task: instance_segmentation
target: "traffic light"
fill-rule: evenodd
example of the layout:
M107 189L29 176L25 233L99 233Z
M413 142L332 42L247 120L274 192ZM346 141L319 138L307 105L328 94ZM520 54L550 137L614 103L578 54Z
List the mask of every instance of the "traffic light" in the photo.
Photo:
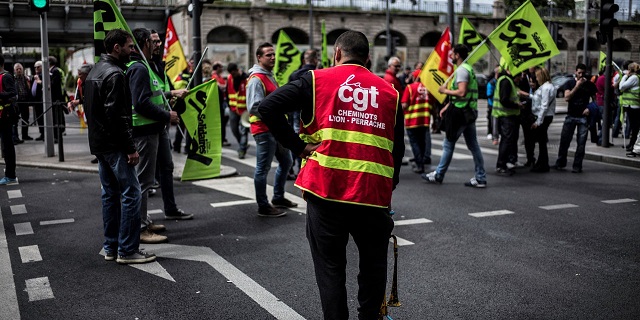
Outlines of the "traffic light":
M600 15L600 28L599 37L602 44L606 43L608 39L608 35L610 35L614 28L618 26L618 21L614 18L615 13L619 11L619 6L613 2L615 0L601 0Z
M40 13L47 12L49 11L50 0L29 0L30 6L31 11L36 11Z

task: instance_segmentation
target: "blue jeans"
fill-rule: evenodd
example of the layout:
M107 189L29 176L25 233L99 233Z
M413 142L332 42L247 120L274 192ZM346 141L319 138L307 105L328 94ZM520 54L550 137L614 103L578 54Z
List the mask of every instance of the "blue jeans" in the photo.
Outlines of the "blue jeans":
M409 140L414 158L415 163L418 168L422 168L426 164L430 164L431 160L431 136L430 129L427 125L423 127L411 128L406 130Z
M241 125L240 120L241 116L234 112L230 112L229 119L231 130L239 145L238 151L246 152L248 148L248 138L249 128L245 127Z
M562 168L566 167L567 163L567 159L568 149L572 140L573 133L577 130L576 136L577 144L573 165L573 169L582 169L582 163L585 153L585 147L587 139L588 128L587 117L578 117L566 116L561 133L561 139L558 153L558 157L556 161L556 166Z
M457 141L461 135L464 135L465 141L468 149L472 154L474 162L476 180L480 182L486 182L486 175L483 158L477 139L476 127L475 122L468 125L464 125L459 128L456 134L456 137L454 141L450 141L445 137L443 144L443 153L436 171L436 176L440 179L444 179L444 177L452 159L454 149Z
M254 136L256 143L257 155L256 153L257 161L254 176L254 184L257 202L260 208L266 207L270 206L266 192L267 178L274 156L274 154L279 163L275 174L274 193L273 200L279 200L284 198L284 189L288 172L292 165L292 160L291 153L277 142L270 132L265 132Z
M122 152L102 154L95 155L99 161L99 174L102 186L102 205L103 223L105 240L103 245L106 253L116 253L125 256L132 254L138 250L140 234L140 212L141 192L135 167L127 163L128 159L127 155Z

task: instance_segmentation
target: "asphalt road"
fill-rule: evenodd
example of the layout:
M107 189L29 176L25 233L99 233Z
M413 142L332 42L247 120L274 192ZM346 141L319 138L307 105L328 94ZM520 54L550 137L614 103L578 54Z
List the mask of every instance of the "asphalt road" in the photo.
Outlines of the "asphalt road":
M151 216L167 226L168 245L141 245L159 256L158 262L134 268L104 261L100 253L102 239L100 185L96 174L29 168L20 169L20 184L0 188L0 203L9 259L0 249L0 319L321 319L320 305L305 233L305 214L294 211L279 219L258 218L253 198L251 157L242 164L229 155L222 163L237 168L240 176L194 183L175 183L178 206L196 217L191 221L166 221L160 212ZM495 156L491 151L484 152L489 186L482 190L462 186L473 174L473 163L461 142L443 185L427 185L405 165L402 169L401 182L392 198L397 224L394 232L400 239L398 294L403 307L390 309L393 319L640 319L640 209L640 170L588 161L584 173L558 172L537 175L521 168L513 177L498 177L492 172ZM356 318L357 250L350 244L347 282L352 318ZM163 208L159 194L150 200L149 209L156 213ZM288 184L288 197L303 204L293 184ZM441 136L434 136L434 155L441 151Z

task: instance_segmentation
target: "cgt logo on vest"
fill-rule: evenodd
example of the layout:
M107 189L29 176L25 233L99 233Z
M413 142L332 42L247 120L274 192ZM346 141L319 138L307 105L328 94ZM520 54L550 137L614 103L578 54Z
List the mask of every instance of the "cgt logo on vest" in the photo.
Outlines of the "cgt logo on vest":
M338 95L340 100L346 103L353 102L352 107L358 111L366 111L370 104L371 107L378 108L377 100L377 96L379 93L376 87L372 86L369 88L362 88L360 82L349 83L356 77L352 73L339 88Z

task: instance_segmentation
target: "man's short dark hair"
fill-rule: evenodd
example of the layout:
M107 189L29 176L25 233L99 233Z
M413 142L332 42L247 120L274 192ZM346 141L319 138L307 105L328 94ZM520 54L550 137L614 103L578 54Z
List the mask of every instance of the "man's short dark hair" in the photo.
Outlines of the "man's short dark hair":
M238 70L238 65L235 63L229 63L227 67L227 71L230 73L235 71Z
M468 57L469 49L466 45L462 44L456 44L453 48L453 52L459 55L461 59L465 60Z
M310 62L318 61L318 50L314 49L309 49L304 52L304 59L305 63Z
M56 66L58 62L57 58L56 58L53 56L49 56L48 59L48 61L50 65L50 67L52 66Z
M109 31L106 36L104 40L105 48L107 53L112 53L113 49L116 44L120 45L122 48L126 43L128 41L126 40L133 37L129 33L121 29L114 29Z
M368 60L369 56L369 44L368 40L365 35L361 32L355 31L350 30L343 33L336 39L335 43L335 47L340 48L344 56L348 58L356 59L364 64Z
M622 65L622 70L627 70L629 65L634 62L631 60L624 60L623 64Z
M143 28L137 28L133 30L133 35L136 42L139 47L140 51L144 48L145 42L148 42L151 37L151 33L149 29Z
M585 70L586 71L587 70L587 66L585 64L581 63L579 63L578 65L577 63L576 70L577 71L579 69Z
M264 54L263 48L273 47L273 45L271 43L265 42L261 44L260 44L256 50L256 56L260 57L261 56Z

